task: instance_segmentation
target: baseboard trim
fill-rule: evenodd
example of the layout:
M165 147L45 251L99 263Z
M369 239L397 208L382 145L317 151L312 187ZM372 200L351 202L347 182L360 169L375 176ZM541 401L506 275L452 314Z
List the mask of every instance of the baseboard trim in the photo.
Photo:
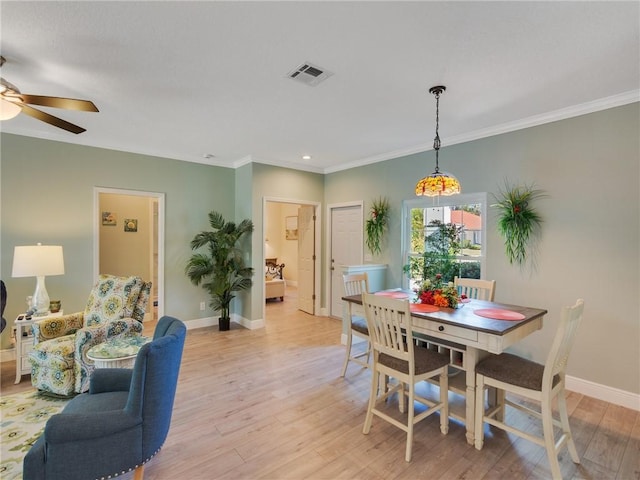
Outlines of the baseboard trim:
M219 317L206 317L202 318L194 319L185 322L187 330L214 326L218 326L219 322ZM264 327L265 324L263 319L250 320L236 314L231 314L231 321L237 323L245 328L252 330Z
M202 318L192 319L184 322L187 330L209 327L218 325L218 317L204 317Z
M637 411L640 411L640 395L575 377L571 376L565 376L566 388L571 391ZM188 330L214 326L218 325L218 317L206 317L197 319L190 320L184 323ZM245 328L253 330L254 329L263 328L265 324L264 319L249 320L239 315L233 315L232 320ZM9 348L0 350L0 362L13 361L16 357L15 348ZM346 346L347 336L344 332L341 336L341 344ZM362 338L353 336L353 343L364 341Z
M637 411L640 411L640 394L636 394L615 388L570 376L566 376L565 381L566 389L578 393L594 398ZM352 336L353 344L366 341L360 337ZM347 335L343 333L341 336L341 344L346 345L347 339Z
M0 350L0 363L3 362L15 360L16 356L15 347L14 347L6 349Z
M264 319L260 319L250 320L243 317L239 315L234 314L232 319L237 323L248 329L253 330L265 327Z
M570 376L566 376L565 381L566 389L578 393L637 411L640 411L640 394L636 394L615 388L599 384L593 382Z

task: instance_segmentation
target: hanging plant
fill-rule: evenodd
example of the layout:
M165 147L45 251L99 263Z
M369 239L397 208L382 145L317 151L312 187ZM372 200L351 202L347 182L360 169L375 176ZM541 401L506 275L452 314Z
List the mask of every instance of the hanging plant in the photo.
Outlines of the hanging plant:
M366 244L369 250L374 254L381 253L381 242L388 225L389 215L389 204L386 198L381 197L373 202L371 210L370 217L366 222Z
M497 203L491 206L499 209L498 230L504 239L507 258L511 264L516 263L522 267L528 259L528 251L532 247L531 243L539 231L543 219L534 209L531 204L535 200L545 196L542 190L536 189L532 186L522 185L511 186L506 182L504 190L500 191L498 195L494 195Z

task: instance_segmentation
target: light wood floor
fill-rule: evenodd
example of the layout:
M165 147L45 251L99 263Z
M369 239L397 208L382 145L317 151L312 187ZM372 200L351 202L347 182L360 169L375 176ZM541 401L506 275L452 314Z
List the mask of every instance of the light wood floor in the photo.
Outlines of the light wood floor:
M418 424L415 430L412 463L404 462L405 433L376 417L369 435L362 434L370 377L369 372L354 365L349 367L346 378L339 377L344 351L340 344L341 326L338 320L308 315L296 310L295 289L288 289L285 302L268 302L266 328L251 332L234 324L229 332L218 332L216 327L188 331L170 432L163 449L145 468L145 479L368 479L545 479L551 475L543 448L486 426L485 448L480 452L466 443L463 425L452 420L448 436L440 435L438 414ZM568 396L571 424L581 462L579 466L573 464L565 449L561 462L564 479L640 479L640 416L638 412L571 392ZM1 385L3 394L31 389L28 376L15 386L15 362L4 362L2 366ZM540 430L529 417L518 419L520 427ZM145 333L151 334L155 324L148 324Z

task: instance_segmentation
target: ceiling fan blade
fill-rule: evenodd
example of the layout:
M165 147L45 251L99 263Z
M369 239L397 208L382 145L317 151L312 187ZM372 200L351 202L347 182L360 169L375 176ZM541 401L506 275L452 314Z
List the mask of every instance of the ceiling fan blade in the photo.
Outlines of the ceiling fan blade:
M43 112L24 104L21 104L22 112L32 117L57 127L68 131L72 133L78 134L83 132L87 130L83 128L44 112Z
M29 104L63 109L84 111L97 112L99 111L93 102L86 100L58 97L45 96L25 94L20 94L24 103Z

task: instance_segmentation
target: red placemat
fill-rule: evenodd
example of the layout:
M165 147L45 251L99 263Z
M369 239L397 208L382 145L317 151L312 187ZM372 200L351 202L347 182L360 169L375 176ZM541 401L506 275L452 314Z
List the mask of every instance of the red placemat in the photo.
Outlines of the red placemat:
M520 313L508 310L502 309L495 309L490 308L486 309L478 309L474 310L475 314L486 318L515 321L524 319L526 317Z
M434 312L439 310L438 306L428 304L412 303L410 305L410 310L411 312L422 313Z
M381 292L376 292L375 295L383 296L398 299L405 299L409 297L408 293L395 291L379 291Z

